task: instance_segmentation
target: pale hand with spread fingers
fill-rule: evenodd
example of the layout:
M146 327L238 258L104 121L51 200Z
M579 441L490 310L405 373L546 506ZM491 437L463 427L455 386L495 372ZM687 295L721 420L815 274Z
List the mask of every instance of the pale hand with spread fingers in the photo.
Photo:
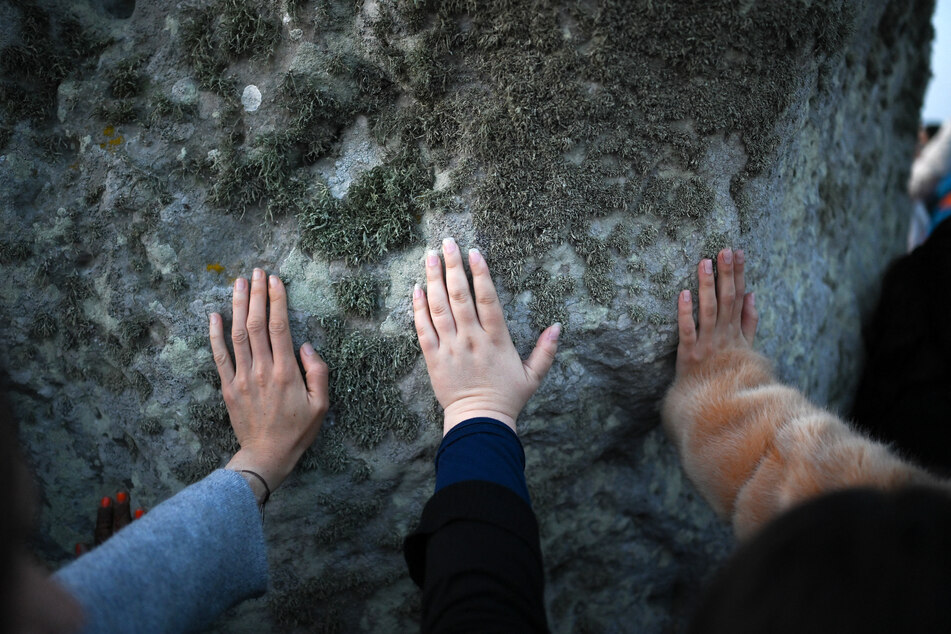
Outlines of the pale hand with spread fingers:
M286 289L278 276L273 275L268 279L263 270L255 269L249 289L247 279L237 278L233 291L233 323L231 336L235 355L233 363L225 342L221 316L216 313L210 314L210 336L212 349L221 381L223 395L240 449L227 465L228 470L251 470L263 477L272 492L289 474L305 450L313 443L328 408L328 367L308 342L301 346L300 355L306 378L302 376L298 366L289 329ZM270 301L270 317L267 309Z
M744 270L745 266L745 254L741 249L735 253L727 247L718 254L717 268L718 274L715 279L711 259L703 259L698 266L699 290L699 329L694 321L692 297L689 290L683 290L680 294L678 304L679 345L677 354L676 373L679 377L718 353L733 348L752 348L758 320L753 293L746 293Z
M516 430L516 420L523 407L538 388L552 365L557 350L560 324L553 324L542 332L531 355L523 362L515 348L506 325L501 305L486 262L477 249L469 250L469 264L472 275L473 298L458 246L451 237L442 241L446 275L436 251L428 252L425 265L427 288L426 293L417 285L413 293L414 319L418 337L435 394L444 411L444 435L459 423L469 418L488 417L496 419Z

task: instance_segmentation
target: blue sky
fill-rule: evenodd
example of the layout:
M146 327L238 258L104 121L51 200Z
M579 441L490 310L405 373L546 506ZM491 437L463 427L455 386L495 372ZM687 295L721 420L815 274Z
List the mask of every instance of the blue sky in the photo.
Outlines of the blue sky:
M933 23L935 30L935 38L932 45L932 78L926 93L922 114L922 120L926 123L936 123L951 118L951 0L937 0Z

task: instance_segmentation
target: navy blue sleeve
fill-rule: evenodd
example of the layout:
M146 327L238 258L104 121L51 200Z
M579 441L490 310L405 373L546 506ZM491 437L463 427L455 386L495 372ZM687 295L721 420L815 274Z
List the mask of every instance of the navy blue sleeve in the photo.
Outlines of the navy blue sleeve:
M465 481L484 481L499 484L514 492L531 506L525 475L525 454L517 434L506 423L490 418L472 418L456 425L443 439L436 456L436 480L435 493L453 484Z

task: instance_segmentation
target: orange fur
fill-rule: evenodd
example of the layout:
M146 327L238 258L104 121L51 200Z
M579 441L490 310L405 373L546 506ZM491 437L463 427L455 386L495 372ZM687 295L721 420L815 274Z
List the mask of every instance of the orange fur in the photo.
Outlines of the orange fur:
M854 431L836 416L811 404L800 392L776 382L769 361L751 350L735 349L721 352L677 380L669 390L662 407L663 425L678 449L686 473L705 498L722 517L731 519L736 535L747 537L768 521L794 505L825 492L858 485L893 488L908 484L938 484L937 480L919 468L898 458L885 446Z

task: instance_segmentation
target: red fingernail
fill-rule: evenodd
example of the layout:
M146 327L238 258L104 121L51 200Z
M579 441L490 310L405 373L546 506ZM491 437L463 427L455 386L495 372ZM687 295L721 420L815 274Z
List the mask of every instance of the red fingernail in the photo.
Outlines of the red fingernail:
M103 508L107 508L111 506L112 502L112 498L107 496L102 498L100 505Z
M125 503L128 499L128 495L125 491L121 491L117 493L116 498L117 503Z
M80 543L76 543L75 546L75 553L77 556L82 554L83 552L83 545Z
M141 518L145 513L146 512L142 509L140 508L135 510L134 514L134 518L137 519Z

